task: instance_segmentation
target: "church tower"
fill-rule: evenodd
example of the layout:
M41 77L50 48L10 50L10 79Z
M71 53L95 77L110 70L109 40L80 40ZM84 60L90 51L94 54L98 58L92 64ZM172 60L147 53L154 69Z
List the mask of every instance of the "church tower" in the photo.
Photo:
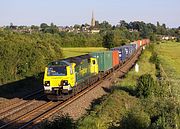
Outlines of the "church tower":
M94 13L92 11L92 16L91 23L91 27L94 27L95 26L95 22Z

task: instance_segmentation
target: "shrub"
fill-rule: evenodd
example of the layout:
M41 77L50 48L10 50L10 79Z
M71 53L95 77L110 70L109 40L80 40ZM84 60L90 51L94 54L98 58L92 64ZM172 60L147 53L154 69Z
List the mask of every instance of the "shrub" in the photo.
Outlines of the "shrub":
M151 56L149 61L154 64L155 64L156 70L156 77L160 78L161 76L160 65L160 61L158 57L158 54L156 52L152 51L152 56Z
M154 64L159 64L159 60L158 55L156 52L152 52L152 56L151 56L149 61Z
M123 118L121 122L120 123L120 129L147 129L149 126L151 122L150 118L148 114L142 111L132 110L133 111L129 112L127 116Z
M153 93L153 89L155 84L153 79L150 74L145 74L141 76L140 76L138 80L137 81L137 87L136 92L137 96L142 98L146 98L152 94Z
M176 42L180 42L180 37L177 37Z

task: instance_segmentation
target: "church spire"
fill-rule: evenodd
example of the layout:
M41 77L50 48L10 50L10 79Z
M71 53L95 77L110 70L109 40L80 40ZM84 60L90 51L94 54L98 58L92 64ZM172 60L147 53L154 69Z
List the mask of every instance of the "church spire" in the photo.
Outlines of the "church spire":
M94 13L92 10L92 14L91 25L93 28L95 26L95 22Z

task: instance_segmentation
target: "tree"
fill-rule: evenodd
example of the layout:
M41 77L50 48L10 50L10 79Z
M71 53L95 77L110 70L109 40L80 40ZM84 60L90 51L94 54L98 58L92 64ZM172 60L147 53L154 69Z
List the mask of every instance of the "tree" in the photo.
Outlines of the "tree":
M114 42L113 41L114 37L114 33L111 31L109 32L107 32L105 36L103 38L103 45L104 47L109 49L114 47Z
M145 75L140 76L138 80L137 81L137 89L136 87L137 96L142 98L146 98L150 96L151 95L152 95L154 89L154 85L155 85L154 81L150 74L143 74Z
M164 35L168 34L167 33L166 25L164 24L162 24L162 27L158 21L157 23L157 34Z
M105 30L110 29L111 29L111 24L110 24L106 21L102 21L104 22L100 23L100 28L103 29L107 29Z
M42 32L46 32L49 26L45 23L42 23L40 26Z
M45 23L41 23L40 28L45 29L48 27L50 27Z
M119 20L121 21L118 23L120 23L120 27L123 27L128 29L129 28L129 24L123 20Z
M75 29L80 29L82 27L80 25L76 24L74 26Z
M95 21L95 28L99 28L100 27L99 22L100 21Z
M47 32L54 34L59 32L59 30L57 26L52 23L51 24Z
M162 24L162 26L165 30L166 29L166 25L164 24Z
M34 30L39 30L39 27L34 25L31 25L31 29Z
M150 30L151 29L152 34L153 33L156 33L157 29L155 25L151 23L148 23L147 26Z
M180 42L180 37L177 37L176 42Z
M59 32L59 30L57 26L52 23L51 23L49 27L46 23L42 23L40 26L42 32L47 33L49 33L54 34Z

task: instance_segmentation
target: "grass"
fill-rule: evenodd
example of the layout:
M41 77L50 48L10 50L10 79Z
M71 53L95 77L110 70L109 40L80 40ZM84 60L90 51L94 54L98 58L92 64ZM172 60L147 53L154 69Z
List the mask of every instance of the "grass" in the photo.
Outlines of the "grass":
M180 66L179 68L180 64L180 43L170 42L170 41L166 43L162 43L158 45L156 45L156 49L159 55L161 62L161 63L165 69L168 74L169 77L175 77L180 79Z
M143 51L143 52L138 62L137 63L139 66L139 72L137 73L134 68L129 71L126 75L124 79L119 83L116 85L119 85L127 87L131 86L132 88L135 84L136 86L136 81L139 77L140 76L143 74L147 74L145 73L151 74L154 79L155 79L155 65L151 63L149 63L149 60L151 56L152 55L150 51Z
M106 49L107 48L97 47L83 47L77 48L79 47L75 48L65 48L61 49L63 50L64 57L66 58L70 57L77 56L85 54L92 52L101 51L105 51Z
M180 104L180 85L179 87L180 79L180 43L169 41L168 42L162 43L158 45L156 45L156 50L158 53L161 63L162 66L164 70L168 77L168 79L170 82L172 88L173 94L174 95L178 98L177 99L179 102Z
M127 92L117 90L108 96L106 96L106 100L105 100L99 105L95 106L95 107L90 113L88 116L86 116L79 121L78 126L79 129L106 129L110 127L112 125L116 124L116 122L122 119L122 115L123 116L130 110L136 107L139 107L139 102L137 98L132 96L129 96Z

